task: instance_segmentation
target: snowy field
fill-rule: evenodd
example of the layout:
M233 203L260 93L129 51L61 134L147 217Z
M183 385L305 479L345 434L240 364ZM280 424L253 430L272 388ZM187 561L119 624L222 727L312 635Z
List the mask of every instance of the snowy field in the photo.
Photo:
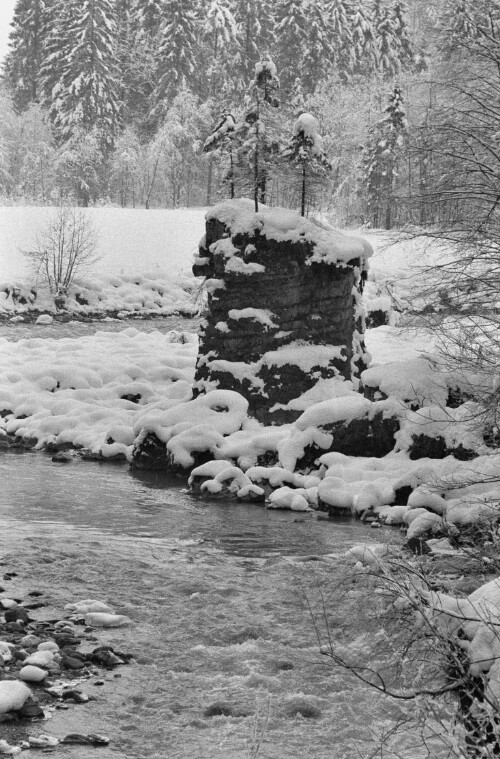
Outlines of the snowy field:
M190 271L192 257L197 251L198 243L203 233L205 208L166 210L106 208L88 208L88 215L97 233L100 258L94 269L97 275L133 274L151 269L159 268L171 272ZM40 232L55 210L47 207L16 206L12 207L0 207L0 282L7 280L25 280L28 274L21 252L32 247L36 234Z
M116 312L152 313L166 315L181 311L192 314L198 285L191 273L193 259L204 231L205 208L154 210L110 208L88 208L88 214L97 233L99 259L90 275L81 278L70 294L67 309L77 313ZM22 314L31 308L50 312L54 310L53 299L29 270L21 251L31 249L35 239L55 210L50 207L0 207L0 314ZM375 254L371 260L370 277L365 293L365 301L370 311L388 312L405 308L414 296L415 268L435 259L439 252L427 246L420 240L392 243L385 232L352 230L354 234L364 236L373 246ZM12 297L12 288L27 301L25 305ZM36 303L30 291L34 286L37 290Z

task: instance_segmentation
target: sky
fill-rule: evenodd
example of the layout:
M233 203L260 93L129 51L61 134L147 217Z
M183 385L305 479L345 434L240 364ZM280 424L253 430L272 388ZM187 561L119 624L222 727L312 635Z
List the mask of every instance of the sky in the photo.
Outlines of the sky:
M8 37L10 30L10 23L12 19L15 5L17 0L0 0L0 62L4 59L8 49Z

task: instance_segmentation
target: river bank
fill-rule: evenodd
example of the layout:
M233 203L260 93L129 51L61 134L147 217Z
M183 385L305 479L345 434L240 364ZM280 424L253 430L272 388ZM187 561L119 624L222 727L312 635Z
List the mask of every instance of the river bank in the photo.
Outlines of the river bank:
M255 729L264 732L261 756L281 758L314 749L314 757L328 759L334 745L337 757L355 757L360 745L371 745L377 724L391 713L378 699L324 664L308 605L320 616L324 613L319 590L335 585L340 599L325 610L332 633L343 645L358 640L363 649L377 649L372 620L364 630L353 616L353 578L344 577L343 553L359 538L370 535L370 528L348 520L329 525L298 521L292 513L279 513L245 505L214 503L209 506L183 492L178 483L169 483L155 476L125 474L124 468L77 462L70 470L51 463L42 453L1 454L2 488L0 499L3 529L0 538L0 550L5 569L18 573L9 584L8 593L22 599L32 588L42 592L48 607L32 616L55 615L69 602L85 597L102 599L133 620L129 627L97 634L115 647L132 653L139 661L119 670L122 678L107 677L104 687L87 686L98 699L55 714L41 729L57 736L70 732L104 733L110 737L110 747L100 749L98 755L165 759L165 745L176 759L198 756L251 758ZM64 747L64 756L88 757L88 747ZM386 538L398 537L388 529ZM373 723L365 724L369 712Z

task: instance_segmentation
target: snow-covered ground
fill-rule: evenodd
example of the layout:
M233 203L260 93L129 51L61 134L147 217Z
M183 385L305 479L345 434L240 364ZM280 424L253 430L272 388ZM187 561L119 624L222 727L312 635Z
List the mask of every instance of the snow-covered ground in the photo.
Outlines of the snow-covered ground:
M103 207L87 209L87 214L97 234L99 259L94 268L96 275L110 275L133 274L159 268L171 273L190 272L192 256L197 252L198 243L203 233L205 208L152 210ZM7 281L25 280L28 274L21 250L31 250L36 236L56 210L48 207L14 206L0 208L0 282Z
M197 335L179 332L143 332L129 327L121 332L101 330L88 337L56 339L27 338L15 342L0 337L0 435L20 438L42 448L50 444L80 446L104 458L121 455L131 460L134 448L150 432L163 442L174 464L190 469L195 451L211 450L214 461L195 475L207 480L203 485L211 494L226 489L242 498L263 496L263 484L274 489L268 505L273 508L314 509L320 502L360 514L371 511L391 523L406 523L412 536L443 528L444 524L460 525L491 517L498 494L492 484L470 487L470 479L489 479L490 468L500 465L499 456L487 452L475 420L478 412L472 401L455 408L445 408L448 391L460 389L460 379L428 357L434 351L432 336L424 332L399 332L392 317L387 325L368 330L365 340L373 362L364 379L367 386L382 394L376 404L354 392L351 383L319 380L317 388L300 398L302 414L294 424L265 428L247 416L247 401L234 392L216 390L190 401L197 349ZM192 302L197 282L187 271L203 229L203 209L156 212L93 208L91 212L107 236L107 265L116 271L111 276L101 267L92 284L77 291L89 309L104 306L121 312L170 313ZM368 301L397 316L398 307L412 299L412 265L442 253L434 247L425 249L419 240L389 245L386 234L373 232L366 236L376 249L371 261ZM321 425L372 417L378 413L400 420L394 451L382 459L325 454L332 437ZM408 454L413 437L423 435L443 439L448 449L463 448L481 455L466 466L455 458L410 460ZM6 273L15 276L16 250L22 247L21 220L24 213L34 231L47 209L1 209L0 217L11 231ZM295 469L309 447L317 448L317 461L306 477ZM154 266L163 244L170 252L171 274ZM398 505L395 492L404 486L415 489L408 506ZM270 453L280 466L263 471L259 457ZM439 496L431 489L439 480Z
M402 426L395 452L381 459L320 454L329 444L329 435L322 430L321 424L363 417L377 406L348 388L326 401L310 405L294 424L266 428L247 416L247 401L232 391L216 390L190 401L198 338L192 333L154 331L147 334L131 327L120 332L98 331L89 337L55 339L29 338L15 342L0 338L0 435L17 436L42 448L52 443L81 446L105 458L120 455L131 458L134 444L151 431L164 443L175 464L188 468L193 465L193 451L211 449L215 462L194 473L209 479L205 487L214 494L225 485L239 498L261 496L263 482L277 488L268 505L273 508L315 509L319 496L324 503L360 514L369 509L381 513L387 522L411 524L411 535L443 527L443 516L451 524L463 524L493 515L494 483L470 489L469 480L475 476L486 477L500 464L500 456L484 455L466 465L451 456L441 460L422 459L411 462L406 452L411 433L442 434L452 446L461 443L482 453L481 440L470 420L474 413L448 409L444 415L436 404L436 394L446 391L445 378L433 375L428 361L415 359L421 347L431 347L424 334L413 342L387 325L367 332L380 386L391 382L399 372L401 391L379 405L382 412L399 415ZM318 463L308 476L296 473L296 463L312 443L318 447ZM405 486L416 488L409 506L394 505L396 490ZM402 401L413 389L425 406L417 413L410 412ZM274 450L280 465L267 470L258 465L260 455ZM440 480L440 496L429 486ZM387 359L395 361L385 370ZM456 412L456 425L449 424Z
M152 210L104 207L87 209L87 213L97 233L99 259L90 274L81 278L69 294L67 310L84 314L99 312L126 312L167 314L178 311L192 312L197 284L191 274L193 259L204 231L205 208ZM36 237L55 212L54 208L26 206L0 207L0 312L7 315L22 314L34 307L38 311L54 311L53 298L29 269L21 251L32 249ZM370 273L365 292L365 301L369 311L393 312L393 317L413 299L415 290L413 267L434 259L441 253L421 240L392 243L385 232L351 230L369 240L375 251L370 263ZM31 291L34 287L37 291L36 302Z

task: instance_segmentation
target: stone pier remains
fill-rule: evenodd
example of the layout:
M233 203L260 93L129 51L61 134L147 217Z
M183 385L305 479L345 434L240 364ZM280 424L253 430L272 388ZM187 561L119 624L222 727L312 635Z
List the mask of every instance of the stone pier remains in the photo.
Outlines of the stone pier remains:
M367 241L314 222L285 209L263 207L255 214L252 200L238 199L223 202L210 209L206 217L206 232L193 268L195 276L205 276L208 293L208 315L202 327L194 388L195 396L213 389L232 389L248 399L250 415L269 425L294 421L306 406L300 399L306 393L320 401L327 397L327 380L351 380L357 388L360 373L366 368L368 361L363 341L364 321L361 294L372 249Z

